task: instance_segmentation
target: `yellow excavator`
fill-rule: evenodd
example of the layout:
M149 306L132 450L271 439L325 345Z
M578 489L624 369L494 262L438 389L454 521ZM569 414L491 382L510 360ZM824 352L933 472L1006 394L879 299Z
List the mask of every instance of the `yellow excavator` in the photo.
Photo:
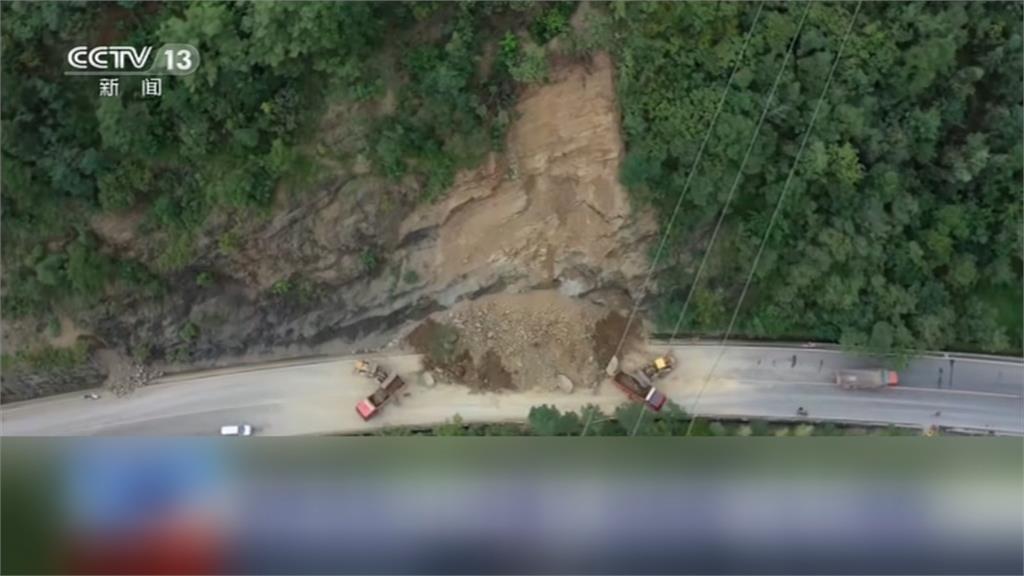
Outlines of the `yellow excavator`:
M388 379L389 373L381 365L363 360L358 360L355 364L355 372L360 375L376 380L382 384Z
M656 358L646 365L641 368L641 371L648 379L653 380L661 377L673 370L675 363L674 357L669 354L665 354Z

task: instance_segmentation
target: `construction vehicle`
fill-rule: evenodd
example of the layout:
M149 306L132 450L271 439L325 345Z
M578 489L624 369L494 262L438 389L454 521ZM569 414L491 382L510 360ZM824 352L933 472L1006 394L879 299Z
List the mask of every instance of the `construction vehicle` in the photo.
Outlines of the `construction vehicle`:
M641 372L650 380L662 377L669 373L674 367L675 361L674 357L669 354L665 354L656 358L651 362L641 368Z
M666 401L666 397L645 379L622 371L617 371L613 377L614 383L632 399L643 403L649 408L654 411L659 411Z
M368 397L357 404L356 409L357 413L366 421L375 416L384 405L397 396L400 391L404 388L406 384L403 379L396 374L392 374L382 381L376 391Z
M840 370L836 372L836 383L841 388L851 390L871 390L884 388L888 386L897 386L899 383L899 377L897 372L885 369L879 370Z
M381 365L362 360L358 360L355 365L355 372L363 376L376 380L382 384L386 381L389 375L386 369L384 369Z

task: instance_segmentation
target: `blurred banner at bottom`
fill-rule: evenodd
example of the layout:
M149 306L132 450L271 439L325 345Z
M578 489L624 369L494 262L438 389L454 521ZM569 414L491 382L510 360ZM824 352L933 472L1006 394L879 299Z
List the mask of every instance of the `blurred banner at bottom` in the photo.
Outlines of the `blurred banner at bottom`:
M1022 443L1020 439L716 439L712 440L338 439L326 438L225 442L221 440L9 439L3 440L3 572L71 574L448 574L508 573L617 574L696 573L747 574L1021 574L1024 555L1022 519Z

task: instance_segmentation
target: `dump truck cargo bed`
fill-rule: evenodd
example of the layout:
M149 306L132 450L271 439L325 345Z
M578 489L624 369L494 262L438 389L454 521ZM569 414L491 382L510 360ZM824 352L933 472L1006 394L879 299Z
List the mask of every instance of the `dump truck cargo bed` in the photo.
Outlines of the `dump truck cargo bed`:
M380 409L384 405L396 396L405 386L405 381L396 374L391 374L371 395L357 404L356 411L364 420L368 420L376 414Z
M894 371L883 369L878 370L840 370L836 372L836 382L838 386L844 389L878 389L898 385L899 381L898 374Z
M654 411L659 411L666 401L666 397L653 386L644 382L640 378L621 371L616 373L613 379L616 385L632 399L641 402Z

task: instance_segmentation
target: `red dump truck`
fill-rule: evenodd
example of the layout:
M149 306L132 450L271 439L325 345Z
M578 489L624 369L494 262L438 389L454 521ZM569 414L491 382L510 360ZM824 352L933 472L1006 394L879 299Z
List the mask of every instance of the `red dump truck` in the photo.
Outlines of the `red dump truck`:
M666 397L652 385L635 376L622 371L618 371L613 378L615 384L632 399L643 403L649 408L654 411L659 411L666 401Z
M885 369L879 370L840 370L836 372L836 384L841 388L851 390L871 390L884 388L888 386L897 386L899 383L899 377L897 372Z
M401 391L405 386L405 382L396 374L392 374L383 382L382 382L375 392L365 399L359 402L356 407L356 411L364 420L368 420L378 413L381 408Z

